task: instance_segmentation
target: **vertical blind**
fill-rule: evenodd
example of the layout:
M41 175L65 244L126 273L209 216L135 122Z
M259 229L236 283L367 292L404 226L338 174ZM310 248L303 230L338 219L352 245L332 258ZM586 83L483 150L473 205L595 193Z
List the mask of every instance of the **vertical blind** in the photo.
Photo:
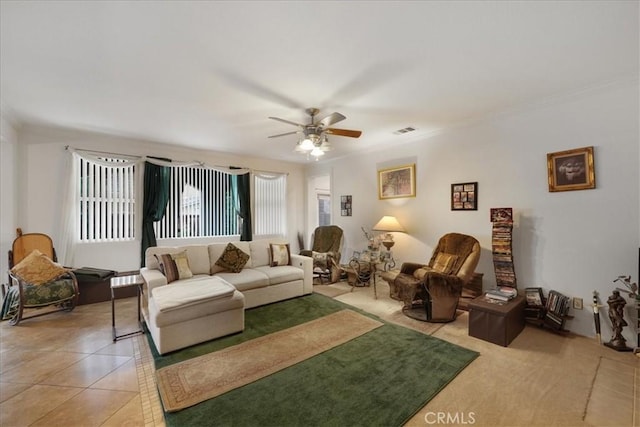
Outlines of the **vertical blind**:
M79 200L79 211L80 241L91 241L130 240L134 238L135 220L135 166L122 159L110 158L99 158L104 163L98 163L79 157L79 172L78 176ZM118 163L127 163L127 165L118 165Z
M279 235L284 236L286 233L286 175L255 175L254 184L255 215L254 228L254 234L263 236L270 235Z
M222 236L238 235L238 218L233 205L233 200L230 189L230 175L219 171L193 166L170 166L170 195L164 218L154 224L157 238L176 238Z
M154 224L157 238L175 238L225 236L239 235L239 218L231 188L231 175L225 172L196 166L170 166L170 196L164 218ZM78 190L79 241L106 241L131 240L135 238L136 182L135 162L125 159L101 157L89 158L77 157L78 172L75 179ZM286 236L286 195L287 187L286 174L259 173L254 175L252 196L254 209L254 235L270 236L275 235Z

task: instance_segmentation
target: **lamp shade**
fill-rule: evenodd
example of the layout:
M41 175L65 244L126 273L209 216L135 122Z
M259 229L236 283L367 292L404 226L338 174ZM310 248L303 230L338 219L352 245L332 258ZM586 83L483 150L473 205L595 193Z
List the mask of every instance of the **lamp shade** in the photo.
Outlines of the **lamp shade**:
M405 230L400 224L396 218L392 216L383 216L373 228L373 230L377 231L394 232L405 232Z

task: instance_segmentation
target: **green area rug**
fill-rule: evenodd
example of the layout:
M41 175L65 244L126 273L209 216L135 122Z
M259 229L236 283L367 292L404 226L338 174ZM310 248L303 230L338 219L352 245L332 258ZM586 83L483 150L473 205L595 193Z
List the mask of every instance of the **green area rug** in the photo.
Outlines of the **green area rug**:
M259 380L178 412L164 414L168 426L371 426L400 426L406 422L472 361L477 357L478 353L397 325L387 324L339 346ZM156 369L297 325L347 308L359 310L321 295L314 294L245 311L245 332L198 345L160 357L151 343Z

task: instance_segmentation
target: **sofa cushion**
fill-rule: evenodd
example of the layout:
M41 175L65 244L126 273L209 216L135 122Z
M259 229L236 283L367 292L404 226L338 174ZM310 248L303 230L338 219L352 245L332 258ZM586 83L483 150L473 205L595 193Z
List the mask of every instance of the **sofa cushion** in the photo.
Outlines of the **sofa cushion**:
M290 258L290 247L288 243L284 244L278 244L270 243L270 264L272 267L279 266L283 266L290 265L291 261Z
M246 265L250 255L243 251L232 243L228 243L220 257L216 260L215 264L221 267L234 273L239 273L244 267Z
M252 267L253 268L260 266L265 266L269 265L270 261L270 249L269 247L270 241L266 239L258 239L250 242L250 251Z
M216 274L215 277L220 277L229 282L241 292L246 290L264 287L270 285L269 278L261 269L266 268L273 268L271 267L259 267L256 269L245 269L240 273L233 273L225 271Z
M304 271L299 268L291 266L284 266L270 267L258 267L253 270L259 271L267 276L269 281L269 285L274 285L288 282L298 280L304 280Z
M221 278L217 277L206 277L187 281L175 286L166 286L153 289L152 292L153 297L160 312L173 310L190 306L204 301L230 297L236 289L230 284Z
M189 261L189 265L192 273L195 275L200 274L210 274L210 260L207 245L188 245L181 248L186 251L187 257Z

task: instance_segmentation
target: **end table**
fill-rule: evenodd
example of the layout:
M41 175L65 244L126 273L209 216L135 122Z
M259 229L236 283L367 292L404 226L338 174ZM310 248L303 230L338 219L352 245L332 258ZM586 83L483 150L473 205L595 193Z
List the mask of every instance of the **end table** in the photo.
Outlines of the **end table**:
M120 276L112 277L110 280L111 302L112 310L112 334L114 342L121 338L127 337L139 333L144 333L144 330L141 319L141 299L143 279L141 275L136 274L134 275ZM120 335L117 335L115 321L115 295L114 290L132 287L133 286L137 287L137 311L139 330Z

